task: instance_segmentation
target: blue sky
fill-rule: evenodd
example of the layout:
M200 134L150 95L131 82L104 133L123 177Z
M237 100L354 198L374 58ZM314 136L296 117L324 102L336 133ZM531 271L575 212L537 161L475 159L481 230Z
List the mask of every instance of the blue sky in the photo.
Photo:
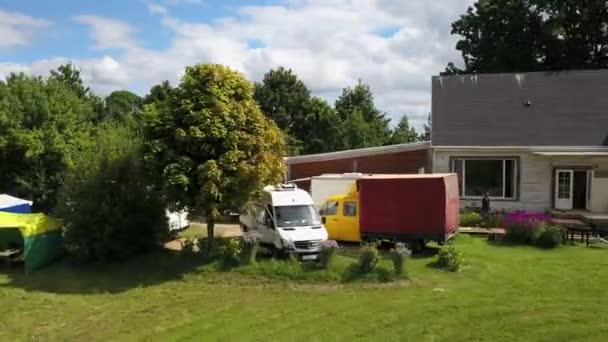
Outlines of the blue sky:
M204 62L222 63L240 71L252 81L260 80L269 69L281 66L292 68L315 94L332 102L344 87L353 85L360 79L371 85L379 108L387 112L395 121L406 113L417 127L421 126L430 108L430 77L442 71L448 62L461 60L454 48L455 37L449 36L450 23L465 10L472 0L411 0L405 1L383 0L224 0L151 0L67 1L2 0L0 7L0 76L16 71L46 76L48 70L68 61L75 63L80 69L86 82L98 93L105 94L118 89L128 89L144 95L150 86L166 79L176 84L186 65Z

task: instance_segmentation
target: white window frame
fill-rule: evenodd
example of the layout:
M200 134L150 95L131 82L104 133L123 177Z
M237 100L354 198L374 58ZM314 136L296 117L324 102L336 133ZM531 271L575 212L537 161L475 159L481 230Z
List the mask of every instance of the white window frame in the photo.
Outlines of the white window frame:
M483 196L466 196L466 165L468 160L483 161L502 161L503 166L502 167L502 196L490 196L491 199L496 199L500 200L513 201L518 199L518 195L519 159L512 157L453 157L451 160L450 171L456 173L454 164L458 161L462 161L462 175L459 175L462 186L462 199L467 199L478 200L483 198ZM514 165L513 178L514 191L512 197L505 197L506 189L506 161L512 161Z

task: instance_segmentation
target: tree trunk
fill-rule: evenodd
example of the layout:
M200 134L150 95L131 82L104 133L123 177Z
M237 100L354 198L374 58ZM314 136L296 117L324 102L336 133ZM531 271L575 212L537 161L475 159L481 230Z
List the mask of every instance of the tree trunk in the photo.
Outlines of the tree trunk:
M214 232L215 221L215 217L212 213L208 213L207 218L206 216L207 230L207 247L210 254L212 253L214 245L215 240L214 242L215 237Z

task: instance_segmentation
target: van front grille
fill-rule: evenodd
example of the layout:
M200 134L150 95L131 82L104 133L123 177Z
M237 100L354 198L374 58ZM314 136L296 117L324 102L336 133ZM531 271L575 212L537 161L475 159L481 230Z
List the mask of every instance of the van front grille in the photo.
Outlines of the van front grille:
M295 247L298 249L315 249L319 247L321 241L319 240L309 240L307 241L300 241L294 242Z

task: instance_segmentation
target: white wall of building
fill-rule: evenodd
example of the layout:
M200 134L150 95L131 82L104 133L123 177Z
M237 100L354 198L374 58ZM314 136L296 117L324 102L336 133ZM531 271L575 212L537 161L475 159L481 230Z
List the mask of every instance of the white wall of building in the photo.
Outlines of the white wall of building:
M433 165L433 172L450 172L450 157L519 157L518 171L519 169L519 195L518 200L493 200L491 205L493 209L502 209L507 211L522 210L541 212L551 208L553 204L553 173L555 167L564 166L589 166L596 170L608 170L608 158L572 157L553 157L537 155L530 152L520 152L477 150L466 149L460 150L451 149L448 151L434 150ZM608 178L599 179L592 178L590 207L591 211L608 212ZM480 206L480 200L468 200L464 199L460 201L462 207L475 205Z

